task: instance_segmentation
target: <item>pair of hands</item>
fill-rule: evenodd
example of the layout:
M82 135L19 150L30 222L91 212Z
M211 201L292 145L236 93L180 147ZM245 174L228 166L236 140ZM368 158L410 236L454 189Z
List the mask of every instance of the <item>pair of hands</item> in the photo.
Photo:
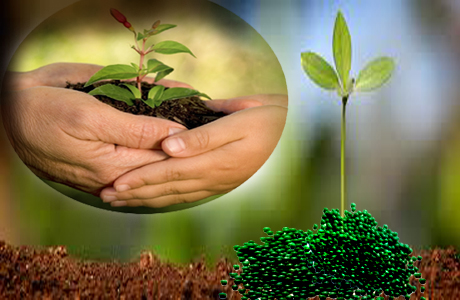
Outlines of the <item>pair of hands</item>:
M96 65L59 63L46 66L28 73L10 74L5 82L2 109L3 119L7 134L15 150L23 161L37 176L68 185L98 196L113 206L137 206L162 207L179 203L196 201L213 195L225 193L235 188L255 173L270 155L278 141L284 126L287 110L287 97L283 95L262 95L206 102L211 109L227 112L229 116L189 131L175 122L144 116L137 116L121 112L84 93L62 88L68 82L85 82L101 67ZM162 79L159 83L169 87L190 87L182 83Z

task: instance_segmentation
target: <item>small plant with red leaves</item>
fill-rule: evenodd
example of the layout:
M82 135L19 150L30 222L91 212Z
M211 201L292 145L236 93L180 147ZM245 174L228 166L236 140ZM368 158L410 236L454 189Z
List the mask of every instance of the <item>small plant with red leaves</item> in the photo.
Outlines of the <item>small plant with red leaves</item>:
M135 43L132 47L140 56L139 64L131 63L130 65L120 64L110 65L103 68L96 73L86 82L85 87L102 80L120 80L135 79L137 87L128 83L124 84L125 88L111 84L105 84L94 89L88 94L93 95L103 95L119 101L123 101L132 107L134 99L139 99L152 108L159 106L163 101L195 96L201 96L210 99L207 95L195 90L187 88L166 88L161 85L157 85L150 89L146 100L142 98L142 91L141 84L144 78L149 74L156 73L155 83L175 70L156 59L150 59L145 63L145 56L153 52L164 54L187 53L195 57L193 53L183 44L173 41L163 41L147 46L147 41L152 37L162 32L176 27L176 25L170 24L160 24L160 21L156 21L150 29L145 29L143 33L135 31L134 27L127 20L125 16L113 7L110 11L112 16L134 34L134 39Z

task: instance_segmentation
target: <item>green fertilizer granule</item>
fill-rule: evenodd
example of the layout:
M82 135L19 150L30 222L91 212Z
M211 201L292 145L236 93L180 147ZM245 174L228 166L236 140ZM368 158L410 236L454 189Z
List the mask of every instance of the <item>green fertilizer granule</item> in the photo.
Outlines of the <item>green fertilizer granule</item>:
M238 258L242 265L241 272L229 274L238 288L238 292L243 295L242 299L252 300L261 299L306 299L317 296L321 299L372 299L383 292L390 297L398 297L402 294L407 300L416 289L409 281L410 276L421 277L413 263L422 257L411 257L412 249L407 245L399 242L398 234L390 230L386 224L380 227L372 216L365 210L356 212L356 204L351 204L352 212L346 211L343 219L337 209L329 210L324 208L320 226L313 226L314 231L310 230L305 231L286 227L274 233L270 228L264 227L264 232L273 234L261 238L262 246L251 240L240 246L233 246ZM234 268L237 272L241 266L235 264Z

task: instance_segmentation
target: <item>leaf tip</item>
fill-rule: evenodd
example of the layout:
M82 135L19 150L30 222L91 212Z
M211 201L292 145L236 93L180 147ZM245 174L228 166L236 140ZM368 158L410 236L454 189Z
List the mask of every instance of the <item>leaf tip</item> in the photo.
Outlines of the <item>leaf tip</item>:
M345 21L345 20L342 10L339 9L336 16L336 20L335 23L337 27L337 23L340 22Z

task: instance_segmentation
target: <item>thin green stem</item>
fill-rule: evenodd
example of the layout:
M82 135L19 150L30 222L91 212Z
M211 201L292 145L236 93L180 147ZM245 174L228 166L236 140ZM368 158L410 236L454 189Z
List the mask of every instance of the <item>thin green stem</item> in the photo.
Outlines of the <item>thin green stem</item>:
M345 161L345 155L346 133L346 106L348 98L348 96L346 96L342 98L342 111L341 134L341 216L344 217L345 206L346 198L346 185L345 187L346 182Z

